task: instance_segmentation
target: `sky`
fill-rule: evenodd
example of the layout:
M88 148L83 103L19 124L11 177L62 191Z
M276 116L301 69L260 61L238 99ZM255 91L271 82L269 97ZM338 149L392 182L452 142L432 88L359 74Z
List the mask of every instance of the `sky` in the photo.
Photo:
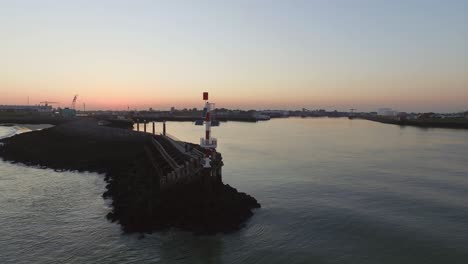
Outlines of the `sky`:
M166 109L170 107L203 107L201 93L207 90L217 107L248 109L328 109L372 111L382 107L389 107L403 111L426 111L449 112L468 110L468 1L434 1L328 0L318 1L274 0L198 1L90 0L71 1L63 0L0 0L0 104L28 104L36 104L44 100L60 102L61 107L69 106L75 94L79 94L78 105L85 103L87 109Z

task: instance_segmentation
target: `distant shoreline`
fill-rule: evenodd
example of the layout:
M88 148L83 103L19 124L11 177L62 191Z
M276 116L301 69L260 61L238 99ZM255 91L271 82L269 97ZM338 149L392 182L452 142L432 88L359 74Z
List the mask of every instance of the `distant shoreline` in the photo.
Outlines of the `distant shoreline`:
M441 119L419 120L399 120L383 117L358 117L358 118L367 120L386 124L390 124L402 126L409 126L425 128L439 128L460 129L468 129L468 120L453 120Z
M194 122L198 120L201 120L203 118L196 116L162 116L158 117L146 116L136 116L132 118L135 123L137 122L142 123L143 121L150 122L154 121L157 122L169 121L178 122ZM254 117L216 117L216 120L224 122L229 121L245 122L249 122L254 123L260 121L267 121L265 120L261 120L257 119Z
M387 124L403 126L409 126L425 128L438 128L461 129L468 129L468 119L422 119L410 120L406 119L400 120L388 117L362 115L354 117L356 119L362 119ZM55 125L59 125L75 121L81 119L88 119L87 117L81 118L66 118L58 117L36 116L28 116L6 117L0 117L0 126L14 126L19 125L32 130L47 128ZM134 117L132 119L124 120L115 119L110 116L96 116L97 119L108 121L108 126L127 128L133 128L133 123L162 122L166 121L173 122L193 122L200 119L198 117L192 116L178 116L150 117L146 116ZM252 118L248 118L244 117L240 118L224 117L218 117L217 120L223 122L242 122L255 123L261 121L270 121L268 120L256 120ZM299 117L297 116L288 116L282 118ZM314 116L301 117L304 118L314 118ZM338 117L332 116L330 118L336 118ZM281 117L275 117L274 120ZM36 127L38 126L45 126L43 127Z

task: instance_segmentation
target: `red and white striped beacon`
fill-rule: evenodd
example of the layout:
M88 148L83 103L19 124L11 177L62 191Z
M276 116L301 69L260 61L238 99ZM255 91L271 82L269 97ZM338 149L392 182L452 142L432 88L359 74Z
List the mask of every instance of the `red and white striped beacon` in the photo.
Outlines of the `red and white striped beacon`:
M200 146L204 148L205 152L204 167L209 169L211 166L211 161L212 155L216 152L217 144L217 139L211 137L211 133L212 117L211 112L214 108L214 104L208 102L208 92L203 92L203 100L205 101L205 105L202 116L204 118L205 130L205 137L200 139Z

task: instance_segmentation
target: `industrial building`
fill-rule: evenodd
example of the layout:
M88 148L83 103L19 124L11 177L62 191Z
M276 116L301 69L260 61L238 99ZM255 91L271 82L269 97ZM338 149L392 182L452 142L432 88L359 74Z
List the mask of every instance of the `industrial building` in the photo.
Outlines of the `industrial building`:
M388 116L395 117L398 113L398 112L390 108L380 108L379 110L378 108L377 115L380 116Z
M32 106L28 105L0 105L0 112L5 112L26 113L30 113L34 112L43 113L53 113L53 109L52 106L48 105L36 105Z

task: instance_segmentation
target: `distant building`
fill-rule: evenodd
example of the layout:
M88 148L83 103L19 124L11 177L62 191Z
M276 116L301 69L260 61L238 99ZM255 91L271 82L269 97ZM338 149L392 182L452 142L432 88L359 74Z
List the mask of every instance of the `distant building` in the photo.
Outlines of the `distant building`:
M397 118L399 121L403 121L408 119L408 114L405 112L400 112L397 114Z
M260 112L261 115L265 115L273 118L276 117L288 117L290 115L289 111L281 110L265 110Z
M418 118L418 114L412 113L410 114L408 114L406 118L408 120L414 120Z
M418 119L430 119L435 118L436 114L431 112L427 113L423 113L418 116Z
M446 114L445 117L450 118L465 118L465 113L462 112L458 113Z
M396 117L398 113L398 112L390 108L380 108L379 110L378 108L377 115L379 116Z
M464 112L464 115L465 119L468 119L468 111Z
M54 111L53 110L52 106L48 105L36 105L32 106L28 105L0 105L0 111L3 112L10 112L29 113L35 112L42 113L51 113Z
M76 117L76 111L75 109L65 108L61 110L61 115L66 118L72 118Z

